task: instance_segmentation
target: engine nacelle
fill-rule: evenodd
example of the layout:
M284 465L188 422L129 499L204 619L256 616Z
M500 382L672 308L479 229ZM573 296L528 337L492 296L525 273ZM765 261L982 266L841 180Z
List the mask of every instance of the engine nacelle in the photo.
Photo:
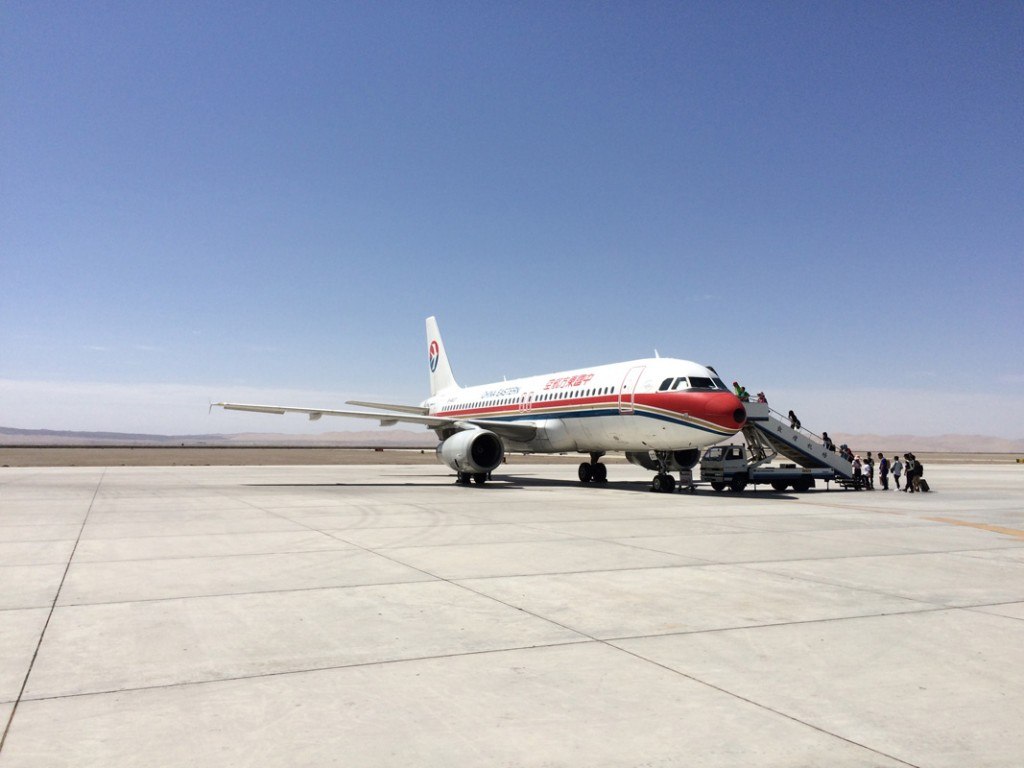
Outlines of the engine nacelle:
M672 472L691 469L699 460L700 456L699 449L682 450L672 451L668 463L667 470ZM658 473L661 467L653 452L626 452L625 456L630 463Z
M493 470L500 465L504 456L504 447L501 440L495 433L481 429L473 429L456 433L439 444L436 452L439 460L457 472L470 473L485 473Z

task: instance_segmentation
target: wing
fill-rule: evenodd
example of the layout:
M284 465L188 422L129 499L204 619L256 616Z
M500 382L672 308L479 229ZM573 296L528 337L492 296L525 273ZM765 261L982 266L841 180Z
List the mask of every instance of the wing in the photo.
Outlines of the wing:
M519 442L528 441L534 438L537 432L537 425L530 421L521 421L509 422L497 420L448 418L417 413L392 413L284 406L230 403L222 402L211 404L228 410L234 410L275 414L294 413L307 413L310 420L315 421L325 415L376 420L383 426L392 426L400 422L420 424L430 429L439 429L450 428L458 431L475 428L487 429L502 437ZM414 406L401 406L411 410Z
M373 402L361 401L346 401L346 404L369 408L373 408L382 409L388 411L396 411L406 413L422 415L429 415L429 410L427 407Z

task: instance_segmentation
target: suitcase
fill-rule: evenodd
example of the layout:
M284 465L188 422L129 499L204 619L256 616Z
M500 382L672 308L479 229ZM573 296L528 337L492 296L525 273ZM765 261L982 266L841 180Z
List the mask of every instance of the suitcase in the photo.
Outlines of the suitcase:
M928 492L930 489L927 480L922 477L918 479L919 490L923 492Z

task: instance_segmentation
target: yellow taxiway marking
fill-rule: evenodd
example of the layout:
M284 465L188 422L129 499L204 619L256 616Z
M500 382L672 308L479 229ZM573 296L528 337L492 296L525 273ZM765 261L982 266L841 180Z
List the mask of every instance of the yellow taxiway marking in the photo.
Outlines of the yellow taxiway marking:
M923 518L927 520L943 523L974 528L1024 539L1024 530L1022 530L989 524L977 523L947 518L939 518Z

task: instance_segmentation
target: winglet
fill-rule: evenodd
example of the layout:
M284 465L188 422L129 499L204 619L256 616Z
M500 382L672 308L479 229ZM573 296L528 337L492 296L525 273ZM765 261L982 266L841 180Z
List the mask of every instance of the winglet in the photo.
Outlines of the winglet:
M445 349L435 316L426 318L426 330L431 397L442 391L453 388L458 388Z

